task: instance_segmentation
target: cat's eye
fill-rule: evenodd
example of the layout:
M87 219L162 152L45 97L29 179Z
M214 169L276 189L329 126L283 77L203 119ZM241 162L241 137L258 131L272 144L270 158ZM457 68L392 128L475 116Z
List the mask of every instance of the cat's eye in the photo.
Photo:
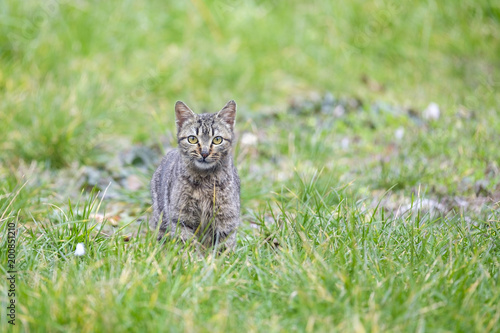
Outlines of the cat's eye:
M218 136L214 138L212 142L214 143L212 144L218 145L222 143L223 139L221 136Z
M196 136L188 136L188 138L187 139L190 144L195 144L199 141L198 140Z

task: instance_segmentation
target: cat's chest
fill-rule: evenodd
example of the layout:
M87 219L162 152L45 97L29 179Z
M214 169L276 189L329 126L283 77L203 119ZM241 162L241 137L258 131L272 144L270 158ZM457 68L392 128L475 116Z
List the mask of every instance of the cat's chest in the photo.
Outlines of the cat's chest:
M218 208L219 199L217 195L217 189L214 185L210 186L209 184L187 184L182 189L182 193L179 199L178 207L186 217L191 216L201 220L209 219L214 215Z
M209 209L213 206L214 202L213 197L214 197L213 192L214 194L213 188L207 187L208 186L203 187L199 186L193 186L193 187L186 189L185 193L188 198L191 202L193 206L197 207L204 211L205 210Z

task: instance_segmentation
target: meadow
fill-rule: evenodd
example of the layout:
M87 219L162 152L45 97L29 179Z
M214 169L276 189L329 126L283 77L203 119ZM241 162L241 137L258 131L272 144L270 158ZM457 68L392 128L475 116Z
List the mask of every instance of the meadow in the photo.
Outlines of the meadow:
M500 332L500 17L500 4L491 0L395 1L262 1L256 0L188 1L0 1L0 250L2 277L16 270L14 297L8 279L0 283L0 331L25 332L146 332ZM176 146L174 104L180 99L197 112L217 112L230 98L238 102L234 156L241 180L242 223L235 252L199 254L170 240L160 243L148 225L150 209L149 181L163 153ZM8 246L15 240L15 265L10 267ZM11 325L7 306L15 299L15 325ZM78 243L84 243L85 255L74 255Z

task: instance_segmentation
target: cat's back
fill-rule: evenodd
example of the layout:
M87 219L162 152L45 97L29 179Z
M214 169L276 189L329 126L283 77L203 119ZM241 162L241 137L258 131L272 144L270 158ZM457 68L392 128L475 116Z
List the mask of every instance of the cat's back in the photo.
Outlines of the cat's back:
M158 169L172 169L180 162L181 158L181 154L178 148L177 148L170 150L162 159L162 160Z
M162 201L163 193L176 178L179 172L179 164L181 161L181 154L177 148L168 152L163 158L159 166L155 172L152 179L151 184L151 192L153 196L153 201L157 200ZM160 206L163 206L161 201Z
M171 189L179 172L179 164L181 161L181 156L178 149L171 149L163 158L160 164L154 174L150 184L150 188L153 201L153 215L150 223L153 228L156 228L158 222L162 214L167 213L165 210L168 204L168 193Z

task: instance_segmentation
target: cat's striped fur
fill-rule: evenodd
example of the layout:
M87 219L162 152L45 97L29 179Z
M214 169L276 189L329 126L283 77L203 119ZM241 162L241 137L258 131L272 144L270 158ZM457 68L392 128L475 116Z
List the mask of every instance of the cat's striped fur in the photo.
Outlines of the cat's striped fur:
M153 205L152 227L159 227L159 239L168 232L185 242L194 239L207 247L222 243L231 248L235 246L236 229L240 223L240 180L232 159L236 105L234 101L229 101L222 110L213 114L195 114L183 103L179 101L175 107L177 129L178 147L167 154L154 174L151 183L151 190Z

